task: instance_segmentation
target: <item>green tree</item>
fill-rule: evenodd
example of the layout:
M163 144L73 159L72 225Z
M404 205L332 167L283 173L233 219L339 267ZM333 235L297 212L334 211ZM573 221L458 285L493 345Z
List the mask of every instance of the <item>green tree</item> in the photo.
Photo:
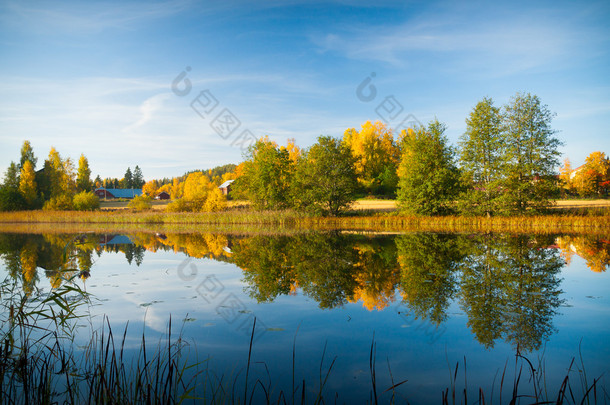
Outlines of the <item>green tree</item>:
M331 215L336 216L346 210L355 199L355 192L357 188L357 179L354 164L355 160L352 156L350 149L343 144L340 139L325 136L321 136L316 143L304 153L298 161L292 189L293 201L296 206L318 214Z
M4 180L3 185L8 188L15 190L17 190L19 186L19 179L20 171L19 166L15 162L11 162L4 175Z
M125 173L121 186L121 188L133 188L133 175L131 169L128 167Z
M13 211L22 210L27 208L27 203L18 189L13 187L3 186L0 189L0 211Z
M459 148L459 159L465 190L460 199L460 210L467 213L491 215L499 210L500 185L502 177L503 143L500 109L494 106L492 98L483 98L475 107L466 120L467 129L460 139Z
M77 192L89 191L92 189L92 185L90 177L91 176L91 172L87 158L82 153L78 161L77 179Z
M96 194L90 191L82 191L74 196L73 203L74 209L81 211L90 211L98 209L100 207L100 203L99 199Z
M141 189L145 183L145 181L141 170L138 165L136 165L132 176L132 187L134 188Z
M35 169L37 163L37 159L34 154L33 151L32 147L29 141L27 139L23 144L21 150L21 155L19 167L21 169L24 165L26 161L30 161L34 169Z
M35 179L36 176L32 162L29 160L25 160L22 168L20 177L19 190L23 196L27 204L31 208L33 208L38 197L37 186Z
M435 119L431 121L427 128L421 128L414 132L409 131L403 140L402 151L402 157L398 173L399 177L398 200L399 207L402 211L426 215L437 215L449 212L459 189L459 173L454 162L455 151L448 145L448 140L444 134L446 126Z
M285 148L280 148L266 137L260 139L253 145L248 150L244 164L243 174L233 184L233 191L249 199L257 209L276 209L288 207L290 203L289 192L294 170L294 165L289 156L289 151Z
M550 199L558 192L555 168L559 166L559 153L558 148L562 143L554 136L555 132L550 125L554 114L534 95L517 93L505 107L503 118L505 131L504 146L503 178L502 185L503 193L502 197L504 210L509 213L523 214L529 211L538 211L548 207L551 203Z

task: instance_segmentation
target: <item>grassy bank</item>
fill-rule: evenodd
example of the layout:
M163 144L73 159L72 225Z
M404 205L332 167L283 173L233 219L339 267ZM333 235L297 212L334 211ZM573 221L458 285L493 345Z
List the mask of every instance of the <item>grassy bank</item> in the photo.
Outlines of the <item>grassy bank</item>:
M441 217L425 217L401 215L397 213L383 213L368 211L354 211L349 215L341 217L313 217L293 210L271 211L257 211L246 209L232 209L217 213L168 213L155 211L141 212L133 212L125 210L108 212L104 211L83 212L69 211L36 211L4 212L0 213L0 226L4 229L28 226L41 228L47 226L97 230L108 229L148 229L227 231L233 230L240 231L302 230L306 229L317 230L337 229L394 232L409 231L488 232L493 231L539 233L581 232L606 234L610 232L610 208L602 207L555 210L552 214L529 216L495 217L445 216Z

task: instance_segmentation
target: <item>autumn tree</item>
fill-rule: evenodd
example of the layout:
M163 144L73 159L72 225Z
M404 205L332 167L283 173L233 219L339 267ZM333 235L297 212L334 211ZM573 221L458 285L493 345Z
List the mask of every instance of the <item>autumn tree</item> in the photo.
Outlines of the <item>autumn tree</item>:
M483 98L475 107L466 120L467 129L460 139L459 146L459 159L462 175L462 180L467 188L461 198L461 208L462 212L490 215L497 212L501 193L503 150L503 142L500 109L494 106L492 98Z
M560 154L558 147L562 144L554 135L556 131L549 126L554 115L535 95L517 93L504 109L503 120L505 131L503 139L503 160L502 201L505 212L522 214L531 211L538 211L547 207L551 204L551 198L558 192L555 169L559 164L558 158Z
M81 154L78 164L77 175L77 191L81 192L84 191L90 191L92 188L92 184L90 178L91 174L91 170L90 170L88 161L84 154Z
M290 205L289 192L295 166L290 159L289 153L286 148L281 148L274 142L265 137L259 139L255 144L251 146L246 154L246 160L244 164L242 176L234 182L233 187L240 194L244 196L252 202L257 209L273 209L284 208Z
M346 210L355 199L355 193L357 186L357 179L354 164L355 160L347 146L338 139L327 136L320 136L316 144L309 148L298 161L292 189L293 201L296 207L301 208L319 214L335 216Z
M610 187L610 159L606 156L604 152L596 151L587 156L584 166L575 176L574 182L579 194L585 196L594 195L598 195L598 196L607 194Z
M34 170L36 166L37 162L38 159L35 157L32 146L28 140L26 140L23 144L21 150L21 155L19 167L21 169L23 168L26 161L30 161Z
M398 180L397 170L400 152L393 138L392 129L379 121L372 123L368 121L361 125L360 131L350 127L344 132L343 141L350 149L355 159L355 167L359 184L368 193L395 194Z
M37 190L37 185L35 179L35 173L33 163L29 160L25 160L22 168L20 177L19 190L23 196L27 204L31 208L33 208L37 199L38 195Z
M572 193L576 192L575 181L574 183L573 176L574 178L573 169L570 160L567 158L565 158L563 164L559 169L559 178L562 189L568 192L568 193Z
M450 212L454 200L459 190L459 172L456 167L454 161L455 152L448 143L447 138L444 133L447 126L435 119L431 121L427 128L421 128L408 134L403 141L401 162L398 171L399 180L398 187L398 206L403 211L417 214L434 215Z
M142 190L143 194L145 194L151 197L155 197L158 193L159 185L157 180L150 180L143 185Z
M74 167L71 158L62 159L58 151L52 147L48 157L45 161L44 168L39 186L44 200L46 200L43 208L56 210L73 209L73 204L72 200L76 187Z

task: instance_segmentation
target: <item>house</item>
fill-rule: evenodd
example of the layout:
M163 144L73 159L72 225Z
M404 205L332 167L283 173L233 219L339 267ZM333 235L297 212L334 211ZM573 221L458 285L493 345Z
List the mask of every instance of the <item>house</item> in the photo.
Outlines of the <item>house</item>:
M573 180L576 175L585 168L585 165L581 165L570 172L569 177L570 180Z
M164 191L155 196L155 200L169 200L170 198L170 194Z
M224 195L228 196L231 191L231 184L235 181L233 180L227 180L218 187Z
M105 199L125 198L130 199L142 195L142 189L107 189L100 187L93 192L100 198Z

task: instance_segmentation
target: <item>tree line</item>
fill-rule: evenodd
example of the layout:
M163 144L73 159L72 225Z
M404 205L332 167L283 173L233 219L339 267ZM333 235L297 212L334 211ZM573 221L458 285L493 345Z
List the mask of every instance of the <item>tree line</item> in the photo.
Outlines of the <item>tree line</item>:
M215 211L224 209L227 200L217 188L225 180L235 180L232 186L232 198L249 200L256 209L295 209L319 215L338 215L346 211L356 198L371 195L396 198L401 212L422 215L438 215L456 213L471 215L509 215L541 212L561 195L606 195L610 186L610 161L603 152L594 152L587 159L586 164L574 171L567 160L558 175L560 142L550 124L554 115L535 95L518 93L505 105L497 108L491 98L485 98L476 104L466 120L467 128L456 146L450 145L445 134L446 125L436 119L421 127L407 129L397 134L381 122L365 122L360 129L348 128L341 137L320 136L312 147L300 149L292 138L284 147L265 137L261 138L246 152L243 163L220 166L213 169L188 172L179 177L145 181L138 165L133 172L128 168L123 179L98 177L91 183L87 159L81 154L77 173L70 158L62 159L53 148L41 171L35 172L36 161L28 141L24 142L20 163L11 163L0 195L1 209L43 208L56 209L75 209L73 198L79 192L90 191L92 187L119 188L142 188L144 194L152 198L165 191L173 201L167 208L171 211Z
M433 215L457 213L482 215L519 214L543 211L559 193L557 172L560 143L550 125L553 115L536 95L517 93L508 104L500 108L495 106L491 98L485 98L476 105L466 121L468 129L461 137L457 147L450 145L445 134L446 125L434 118L427 126L403 130L395 140L391 130L379 122L366 122L359 131L353 128L346 130L342 138L321 136L313 146L302 151L292 145L280 146L266 138L260 139L247 153L245 161L237 169L234 191L239 197L248 199L257 207L263 209L293 208L311 211L317 214L337 215L346 210L360 193L396 195L401 211L414 214Z
M34 154L31 143L26 140L22 145L19 163L11 162L4 175L4 181L0 188L0 211L9 211L35 209L58 210L90 210L99 208L99 199L93 192L94 188L100 187L113 188L141 188L144 183L143 174L137 165L133 173L129 167L124 178L120 180L107 178L103 182L99 175L92 181L88 159L81 153L76 169L73 160L69 157L63 158L53 146L41 169L37 169L38 158Z

